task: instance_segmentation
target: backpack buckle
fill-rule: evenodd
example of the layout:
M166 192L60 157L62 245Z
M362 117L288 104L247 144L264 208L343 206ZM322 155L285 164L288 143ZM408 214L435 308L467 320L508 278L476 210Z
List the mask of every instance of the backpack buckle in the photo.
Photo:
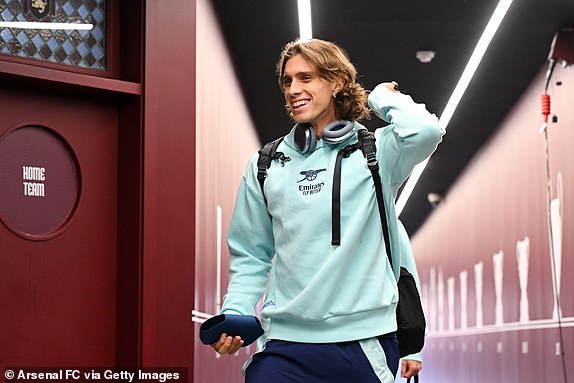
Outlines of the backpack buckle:
M366 159L367 159L367 163L369 167L374 167L378 166L378 162L375 154L371 152L372 153L367 154Z

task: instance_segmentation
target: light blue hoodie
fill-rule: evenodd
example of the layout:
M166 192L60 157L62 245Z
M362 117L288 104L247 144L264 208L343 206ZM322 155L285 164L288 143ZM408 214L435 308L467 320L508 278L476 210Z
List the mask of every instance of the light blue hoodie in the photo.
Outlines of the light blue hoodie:
M291 159L283 165L277 161L272 162L264 188L266 202L257 179L257 153L252 157L240 185L228 235L230 258L229 283L221 313L236 314L255 314L255 306L266 292L264 304L260 314L265 332L264 339L278 339L296 342L321 343L339 342L369 338L396 331L395 309L398 296L396 283L398 268L394 274L388 262L382 233L373 181L365 159L359 149L343 160L341 174L341 242L339 246L331 246L331 202L334 166L337 153L340 149L357 141L357 134L336 145L319 140L315 149L310 153L303 154L295 147L293 129L277 148ZM377 115L391 124L375 131L378 158L387 214L394 264L401 264L401 249L394 203L396 192L415 166L435 150L444 132L435 116L427 111L423 105L414 103L410 96L393 92L379 85L369 95L369 105ZM365 129L361 124L354 122L354 130Z

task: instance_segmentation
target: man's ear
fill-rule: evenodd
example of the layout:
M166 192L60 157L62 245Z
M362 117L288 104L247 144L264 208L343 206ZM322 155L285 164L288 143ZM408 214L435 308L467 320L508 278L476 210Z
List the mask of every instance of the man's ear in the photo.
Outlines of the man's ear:
M334 83L333 92L335 94L339 93L343 88L343 84L344 85L342 81L338 81Z

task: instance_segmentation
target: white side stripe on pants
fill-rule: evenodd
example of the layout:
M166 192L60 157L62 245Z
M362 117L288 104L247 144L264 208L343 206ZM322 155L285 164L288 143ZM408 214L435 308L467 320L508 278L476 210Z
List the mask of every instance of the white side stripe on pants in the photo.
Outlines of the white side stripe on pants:
M390 370L387 365L385 353L382 347L377 338L370 338L358 341L362 349L370 363L376 375L382 383L394 383L394 378Z

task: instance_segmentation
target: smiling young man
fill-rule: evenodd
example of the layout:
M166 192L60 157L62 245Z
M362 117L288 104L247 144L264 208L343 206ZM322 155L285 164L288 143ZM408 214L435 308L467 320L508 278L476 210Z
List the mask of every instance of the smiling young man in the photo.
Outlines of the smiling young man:
M321 79L304 57L301 55L297 55L286 62L281 82L288 107L291 112L291 116L295 122L309 123L315 131L317 137L321 137L323 127L337 119L335 105L332 99L334 98L343 85L339 81L335 83L331 83Z
M439 125L436 117L396 88L396 83L381 83L369 94L356 80L356 70L342 48L331 42L314 39L291 42L285 46L276 68L289 115L296 124L277 147L284 161L272 161L262 188L258 179L258 154L252 156L240 185L228 234L230 257L230 280L221 313L260 316L264 334L259 340L260 350L251 357L244 369L247 383L328 382L393 382L398 366L395 309L398 298L396 281L399 276L388 263L372 177L361 151L357 149L341 160L337 158L340 150L358 142L358 131L366 128L357 121L368 118L371 111L390 124L375 131L378 159L391 241L393 264L404 264L399 228L394 207L395 193L415 166L435 150L444 132ZM243 338L224 335L211 346L220 354L234 354L243 344ZM340 208L334 209L333 186L335 180L340 180ZM260 313L256 313L255 307L263 295L264 303Z

